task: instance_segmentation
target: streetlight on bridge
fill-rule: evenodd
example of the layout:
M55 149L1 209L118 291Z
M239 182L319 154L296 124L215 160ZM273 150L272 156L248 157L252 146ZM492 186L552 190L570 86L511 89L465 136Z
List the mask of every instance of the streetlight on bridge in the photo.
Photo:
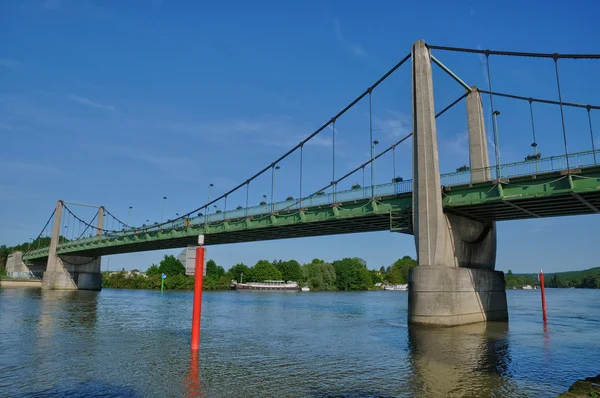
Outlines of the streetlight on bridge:
M370 196L374 197L375 195L376 176L376 172L375 163L376 163L375 156L375 149L379 142L378 140L374 140L372 143L371 149L371 153L372 165L371 163L372 171L372 189L371 187L372 195Z
M164 213L164 206L165 200L168 198L165 196L163 196L161 204L161 216L160 221L162 224Z
M273 172L272 190L271 205L271 212L274 212L274 206L275 200L276 194L275 196L276 180L276 171L279 170L280 170L280 166L278 165L274 167Z
M214 184L212 183L210 183L208 187L207 204L210 203L210 191L213 186L214 188ZM209 209L208 206L205 210L205 224L207 223L208 213Z
M500 173L500 159L499 146L498 135L497 116L501 115L500 114L500 111L496 110L492 113L494 127L495 143L495 147L496 167L497 173L496 177L499 181L501 176Z
M127 223L129 227L131 225L130 222L131 213L133 208L132 206L129 206L128 210L128 214Z

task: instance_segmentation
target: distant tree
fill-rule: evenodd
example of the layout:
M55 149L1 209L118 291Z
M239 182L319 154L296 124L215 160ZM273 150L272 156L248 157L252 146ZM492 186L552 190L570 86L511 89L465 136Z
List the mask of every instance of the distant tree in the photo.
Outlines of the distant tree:
M386 271L384 266L381 266L379 271L381 274L385 274Z
M243 282L245 280L249 280L247 279L250 273L250 268L247 266L241 263L239 263L230 268L228 272L227 273L229 276L231 280L235 280L239 282Z
M404 256L403 258L399 259L390 267L388 267L388 271L386 277L389 282L393 284L407 284L408 282L409 269L418 265L418 262L409 256Z
M365 265L364 261L358 258L344 258L344 259L332 262L335 270L336 278L336 285L339 290L365 290L371 288L372 286L371 276Z
M159 267L155 264L152 264L146 271L146 275L149 277L155 275L159 275L160 273Z
M284 261L278 260L280 261L274 261L273 264L277 270L281 271L281 279L288 281L300 281L302 277L302 273L300 264L296 260Z
M321 262L315 262L314 261L302 267L302 282L310 287L311 290L320 291L337 290L335 283L336 277L335 271L332 264Z
M159 265L159 269L160 273L164 273L168 277L172 277L176 275L185 275L185 268L181 262L173 255L165 255L163 259Z
M7 258L10 253L9 248L5 245L1 245L0 248L0 269L4 269L6 266Z
M377 270L369 270L370 275L371 277L371 281L373 284L378 283L382 283L383 281L383 275Z
M274 267L273 264L266 260L259 260L254 267L249 270L248 281L261 282L267 280L281 280L282 277L281 272Z

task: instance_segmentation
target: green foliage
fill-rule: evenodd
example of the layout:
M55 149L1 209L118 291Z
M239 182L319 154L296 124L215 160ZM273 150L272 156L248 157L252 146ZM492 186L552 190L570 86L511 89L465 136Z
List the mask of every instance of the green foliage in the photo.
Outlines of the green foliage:
M228 272L229 277L230 275L230 279L235 280L239 282L242 282L247 279L250 273L250 268L247 266L241 263L234 265Z
M418 265L418 262L409 256L405 256L398 260L390 267L389 266L386 273L386 277L387 281L393 284L407 284L408 282L409 268L413 267Z
M564 272L560 273L548 274L545 275L545 284L547 287L568 288L572 287L579 288L600 288L600 267L596 267L585 270Z
M295 260L284 261L280 260L272 262L276 269L280 271L282 276L282 279L286 281L300 281L302 277L302 272L300 264Z
M380 283L384 282L383 281L384 273L383 275L380 271L374 270L369 270L371 276L371 280L373 284Z
M230 288L231 280L227 275L226 277L223 267L217 265L214 260L208 260L206 267L206 274L203 280L203 290L222 290Z
M336 281L336 274L333 265L320 260L316 261L314 260L309 264L307 264L302 267L302 280L311 290L320 291L336 290L335 279Z
M173 277L177 275L185 275L185 268L181 262L177 258L172 255L165 255L163 259L160 263L159 268L160 273L164 273L168 277Z
M266 260L259 260L255 266L250 269L247 281L250 282L261 282L267 280L281 280L282 276L281 272L272 264Z
M505 274L505 279L506 289L519 289L527 285L531 286L535 286L539 285L538 281L536 276L524 275L516 275L512 273L512 270L510 270Z
M0 248L0 270L1 270L5 269L7 258L10 253L9 248L5 245L1 245Z
M164 284L165 289L186 289L191 290L194 286L194 277L187 276L184 274L177 274L170 277L169 276L165 279Z
M161 271L160 273L159 267L155 264L152 264L148 269L145 274L149 277L156 275L160 275Z
M339 290L366 290L372 287L371 276L365 265L364 260L357 258L345 258L333 262L333 266L336 274L336 285Z
M217 265L214 260L210 259L207 263L206 268L206 276L208 276L216 278L217 280L222 277L225 273L224 268L220 266Z

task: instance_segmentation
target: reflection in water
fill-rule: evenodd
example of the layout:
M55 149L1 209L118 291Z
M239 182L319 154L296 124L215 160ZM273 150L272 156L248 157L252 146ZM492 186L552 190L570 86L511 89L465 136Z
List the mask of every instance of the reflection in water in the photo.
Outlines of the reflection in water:
M413 370L413 379L416 396L469 396L512 395L515 391L508 378L509 374L510 356L507 337L508 323L502 322L490 322L446 328L437 328L413 326L408 327L409 339L410 360Z
M201 385L200 376L199 355L199 351L190 351L190 363L184 380L184 384L182 387L184 397L202 397Z

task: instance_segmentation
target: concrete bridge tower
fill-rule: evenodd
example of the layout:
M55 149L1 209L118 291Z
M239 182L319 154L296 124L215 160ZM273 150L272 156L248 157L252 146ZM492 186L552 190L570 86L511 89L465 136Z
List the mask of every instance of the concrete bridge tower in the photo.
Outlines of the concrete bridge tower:
M430 53L423 40L413 44L412 55L413 147L413 217L414 233L419 265L409 271L409 304L408 315L410 323L449 326L495 320L508 320L504 275L502 271L495 271L496 247L496 227L494 223L484 223L443 212L434 106L432 71ZM489 162L484 121L480 95L476 89L467 95L467 106L470 164L471 170L489 167ZM471 177L473 183L489 180L489 171L474 171Z
M70 290L101 290L102 285L101 262L101 257L87 257L62 255L59 257L57 253L57 247L59 243L61 227L61 222L64 204L60 199L57 204L54 220L46 270L43 275L42 285L42 289ZM100 207L98 215L98 230L97 234L101 236L104 225L104 208Z

